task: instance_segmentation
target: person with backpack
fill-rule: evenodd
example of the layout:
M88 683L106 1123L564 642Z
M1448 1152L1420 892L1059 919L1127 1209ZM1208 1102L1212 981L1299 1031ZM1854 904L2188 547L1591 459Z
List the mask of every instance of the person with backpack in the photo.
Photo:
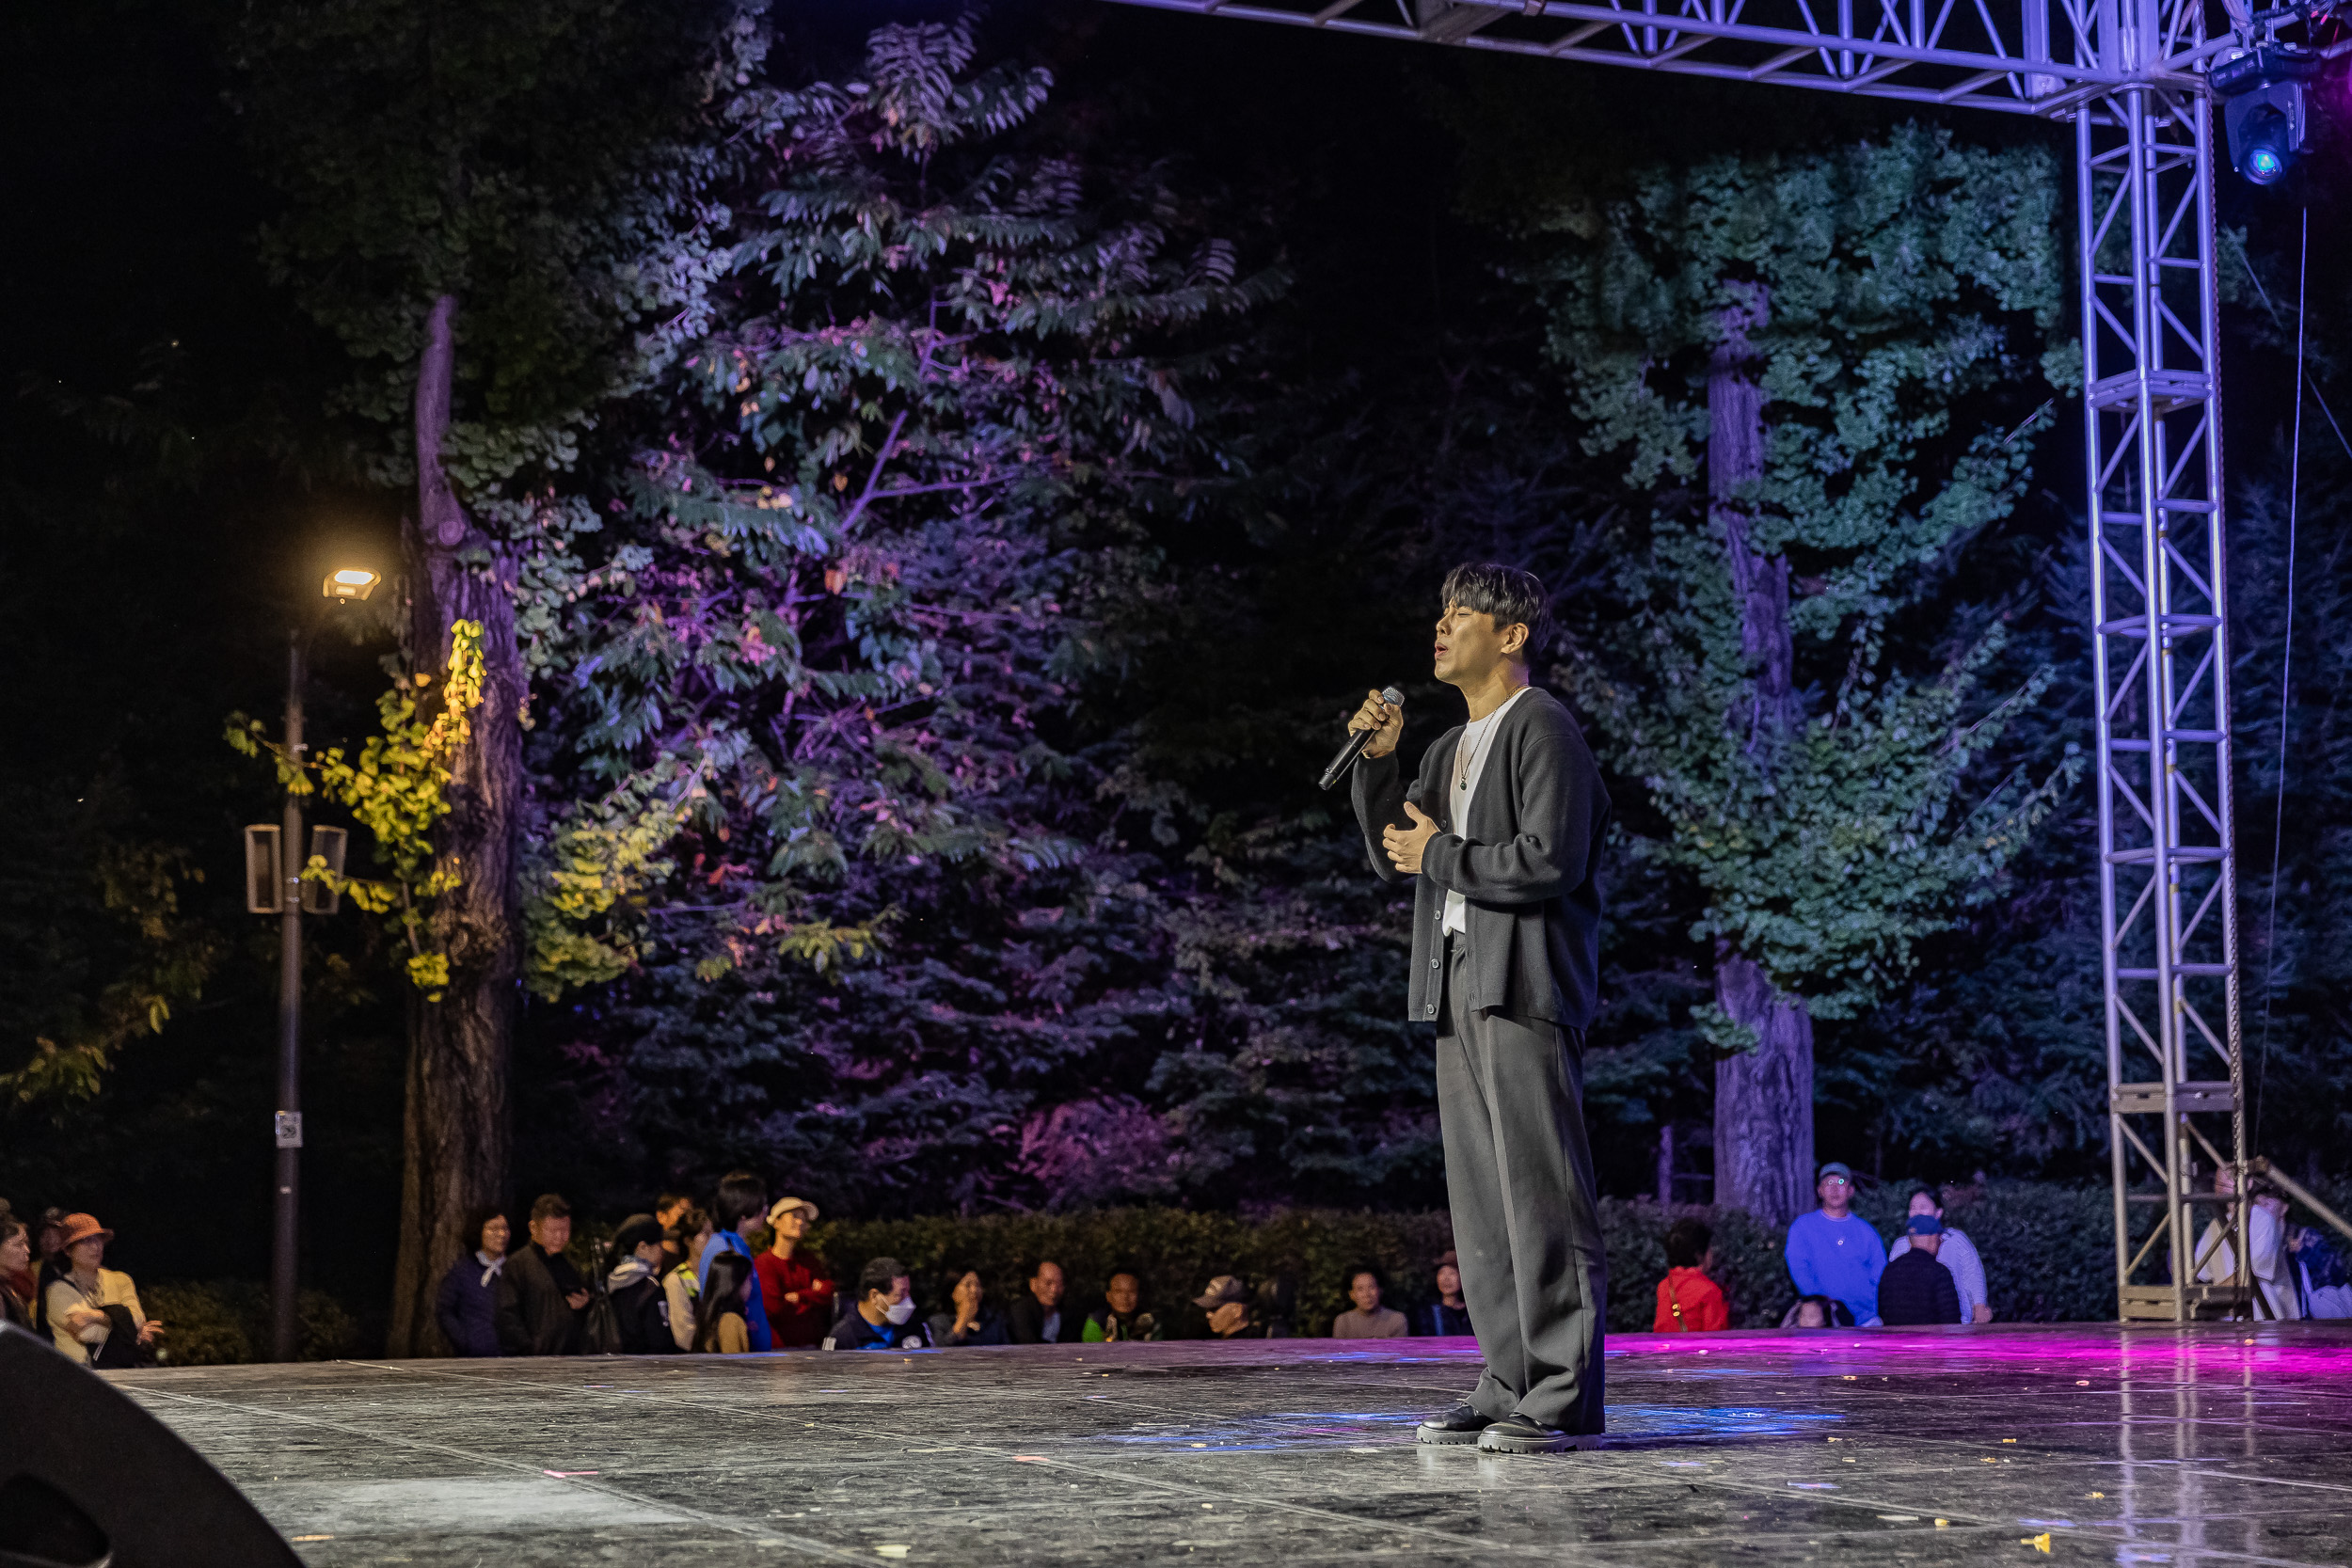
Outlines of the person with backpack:
M568 1203L558 1194L548 1193L535 1200L529 1222L530 1243L510 1257L500 1276L497 1307L498 1333L502 1351L509 1355L568 1355L581 1353L582 1321L592 1299L591 1290L564 1254L571 1239L572 1220Z
M734 1354L750 1353L753 1349L747 1310L757 1284L752 1259L741 1252L721 1251L710 1257L701 1282L700 1315L693 1348L698 1353Z
M752 1351L767 1352L775 1346L756 1272L755 1254L743 1234L746 1229L755 1229L768 1212L768 1196L765 1182L753 1173L739 1170L728 1174L718 1183L714 1218L718 1227L698 1265L698 1275L703 1296L709 1300L709 1275L716 1259L725 1256L742 1257L753 1281L742 1309Z
M650 1214L639 1213L623 1220L612 1242L615 1262L604 1284L618 1354L675 1354L679 1348L671 1331L668 1302L658 1272L664 1259L664 1227Z

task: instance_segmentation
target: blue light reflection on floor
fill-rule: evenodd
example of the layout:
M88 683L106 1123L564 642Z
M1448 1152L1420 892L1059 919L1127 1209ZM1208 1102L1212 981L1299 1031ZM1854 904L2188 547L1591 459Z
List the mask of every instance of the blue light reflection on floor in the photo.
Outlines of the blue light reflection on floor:
M1359 1445L1373 1439L1409 1442L1425 1411L1419 1409L1393 1411L1288 1412L1205 1426L1139 1422L1135 1430L1086 1439L1142 1449L1226 1452ZM1747 1406L1682 1406L1619 1403L1609 1408L1609 1437L1632 1441L1754 1439L1797 1435L1846 1418L1837 1415Z

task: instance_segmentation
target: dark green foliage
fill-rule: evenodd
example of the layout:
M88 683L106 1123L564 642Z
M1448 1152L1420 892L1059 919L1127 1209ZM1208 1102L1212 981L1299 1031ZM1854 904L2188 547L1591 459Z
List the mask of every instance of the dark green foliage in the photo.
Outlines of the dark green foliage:
M175 1367L243 1364L265 1359L271 1338L269 1299L266 1285L246 1280L215 1280L199 1283L166 1283L141 1288L140 1301L148 1315L167 1325L158 1338L163 1365ZM358 1322L338 1301L324 1291L307 1289L299 1292L297 1360L341 1359L360 1353Z

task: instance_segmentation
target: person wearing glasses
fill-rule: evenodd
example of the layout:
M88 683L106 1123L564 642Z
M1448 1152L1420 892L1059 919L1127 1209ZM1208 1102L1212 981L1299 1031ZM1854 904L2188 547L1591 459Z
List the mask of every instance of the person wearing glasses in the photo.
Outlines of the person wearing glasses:
M1870 1226L1850 1211L1854 1189L1851 1170L1844 1163L1832 1161L1820 1166L1817 1187L1820 1209L1794 1219L1788 1231L1785 1251L1787 1266L1800 1296L1824 1296L1846 1306L1857 1326L1874 1326L1880 1322L1877 1299L1879 1281L1887 1265L1886 1243Z

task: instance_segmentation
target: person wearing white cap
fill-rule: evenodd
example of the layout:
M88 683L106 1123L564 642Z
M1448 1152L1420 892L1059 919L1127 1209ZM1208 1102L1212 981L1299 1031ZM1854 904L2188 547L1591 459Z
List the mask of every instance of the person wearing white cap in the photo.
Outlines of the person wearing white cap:
M768 1209L767 1221L771 1239L770 1248L754 1259L761 1295L766 1305L775 1348L813 1347L819 1343L835 1316L836 1283L826 1276L823 1259L802 1248L807 1227L819 1217L818 1206L806 1199L789 1196L780 1198Z

